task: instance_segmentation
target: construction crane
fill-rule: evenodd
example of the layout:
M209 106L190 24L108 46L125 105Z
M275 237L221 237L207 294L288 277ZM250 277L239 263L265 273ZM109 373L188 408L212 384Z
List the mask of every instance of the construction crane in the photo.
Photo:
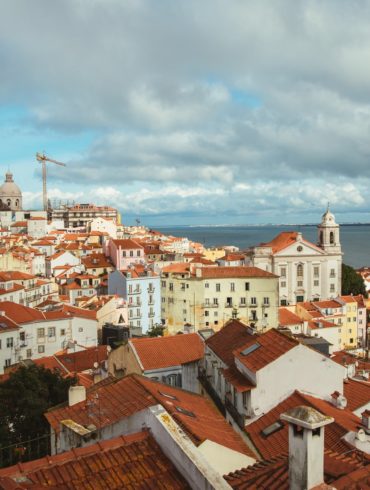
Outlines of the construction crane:
M47 175L46 162L50 162L58 165L66 167L66 164L63 163L49 158L44 154L46 153L36 153L36 158L38 162L42 164L42 168L43 188L43 207L44 211L48 211L47 187Z

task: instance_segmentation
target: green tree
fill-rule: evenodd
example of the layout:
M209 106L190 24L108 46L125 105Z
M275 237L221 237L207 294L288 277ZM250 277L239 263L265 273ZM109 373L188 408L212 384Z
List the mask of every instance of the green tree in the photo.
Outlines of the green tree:
M163 326L159 324L155 324L149 329L147 333L149 337L154 337L163 336L164 331L164 327Z
M356 272L354 268L343 263L342 268L342 295L349 295L351 294L356 295L361 294L367 297L366 289L362 277Z
M49 430L49 425L43 414L51 407L67 400L69 387L76 382L75 378L63 379L56 370L52 371L41 366L32 365L27 367L23 366L11 373L8 379L0 384L0 449L11 445L16 444L36 438L42 434L47 434ZM32 459L32 454L28 454L27 459ZM43 455L41 451L35 457ZM43 440L47 443L47 437Z

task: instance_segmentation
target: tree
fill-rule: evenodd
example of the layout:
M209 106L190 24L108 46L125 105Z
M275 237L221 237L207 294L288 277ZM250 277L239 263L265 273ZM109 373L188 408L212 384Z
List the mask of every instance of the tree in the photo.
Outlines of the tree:
M68 399L68 388L76 382L75 378L64 379L56 370L52 371L41 366L33 365L29 366L20 366L16 371L12 372L7 380L0 384L0 449L15 444L39 437L42 434L47 434L49 430L49 425L43 414L51 407L64 402ZM44 438L46 451L48 440ZM27 459L32 459L32 455L28 454ZM35 457L42 455L39 451Z
M164 332L164 328L163 326L159 324L155 324L149 329L147 333L149 337L154 337L163 336Z
M345 295L352 295L350 294L356 295L361 294L367 297L366 289L362 278L355 270L355 269L343 263L342 268L342 294Z

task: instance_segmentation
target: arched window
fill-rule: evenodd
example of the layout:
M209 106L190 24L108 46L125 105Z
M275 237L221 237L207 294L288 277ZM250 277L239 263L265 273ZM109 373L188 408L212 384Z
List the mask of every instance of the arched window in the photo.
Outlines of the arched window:
M298 264L297 267L297 277L303 277L303 266L302 264Z
M334 232L330 232L330 244L334 244Z
M320 231L320 244L324 243L323 242L323 231Z
M7 205L10 206L11 206L11 201L9 198L7 201Z
M19 206L19 199L16 199L15 203L15 207L18 208Z

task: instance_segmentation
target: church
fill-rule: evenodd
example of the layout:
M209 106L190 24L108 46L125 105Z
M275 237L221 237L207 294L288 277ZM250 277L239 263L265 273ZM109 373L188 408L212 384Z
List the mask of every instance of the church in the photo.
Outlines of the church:
M9 170L5 176L5 181L0 187L0 209L5 210L17 211L22 210L22 193L19 187L15 183L13 179L13 175Z
M340 240L340 229L328 207L322 218L321 223L318 227L318 243L314 244L306 240L300 232L282 232L269 242L261 244L251 249L249 254L250 264L273 273L279 276L279 299L282 306L304 301L316 301L334 298L341 294L341 285L342 255Z

